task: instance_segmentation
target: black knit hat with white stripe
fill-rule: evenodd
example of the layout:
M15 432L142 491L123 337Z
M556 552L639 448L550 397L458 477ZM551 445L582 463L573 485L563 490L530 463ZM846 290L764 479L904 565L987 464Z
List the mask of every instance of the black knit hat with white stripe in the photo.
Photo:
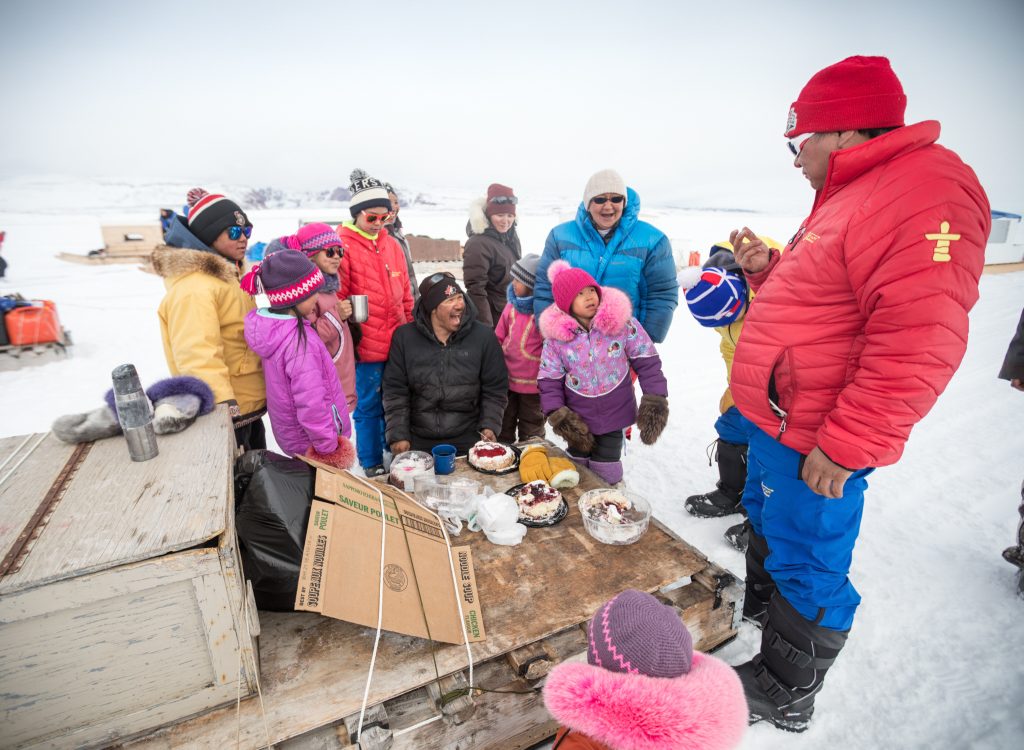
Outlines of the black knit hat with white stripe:
M385 183L368 175L364 170L354 169L350 175L350 191L352 195L350 202L350 212L353 218L357 217L360 212L370 208L378 208L391 209L391 203Z

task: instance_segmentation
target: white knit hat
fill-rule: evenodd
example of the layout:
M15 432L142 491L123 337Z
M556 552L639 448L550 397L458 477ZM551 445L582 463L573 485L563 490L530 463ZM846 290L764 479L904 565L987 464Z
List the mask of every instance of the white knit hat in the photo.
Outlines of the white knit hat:
M590 177L584 190L583 199L584 206L588 206L593 197L608 193L627 196L627 188L624 180L619 173L611 169L606 169L597 172Z

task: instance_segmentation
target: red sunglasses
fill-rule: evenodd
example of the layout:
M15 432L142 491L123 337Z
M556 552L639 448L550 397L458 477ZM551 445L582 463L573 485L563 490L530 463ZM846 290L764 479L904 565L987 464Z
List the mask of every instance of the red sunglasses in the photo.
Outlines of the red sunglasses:
M372 214L365 211L364 210L363 215L366 221L371 224L377 224L382 223L390 217L391 213L379 214Z

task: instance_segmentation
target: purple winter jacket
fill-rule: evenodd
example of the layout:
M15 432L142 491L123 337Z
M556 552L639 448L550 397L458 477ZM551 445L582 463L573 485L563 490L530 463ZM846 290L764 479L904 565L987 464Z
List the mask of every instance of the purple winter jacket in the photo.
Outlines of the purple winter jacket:
M264 308L250 311L245 317L244 336L251 349L262 359L266 383L267 407L275 440L284 453L302 455L312 445L317 452L327 454L338 449L337 435L351 436L351 424L344 393L340 385L337 372L326 347L308 321L302 321L305 331L305 346L298 338L297 319L291 315L275 313Z
M637 412L630 367L636 372L643 393L667 397L667 383L662 371L660 358L650 337L632 314L629 298L620 290L602 286L600 303L588 333L575 318L552 305L540 313L540 330L545 339L538 379L541 407L546 416L564 405L580 415L593 434L604 434L620 430L634 423Z

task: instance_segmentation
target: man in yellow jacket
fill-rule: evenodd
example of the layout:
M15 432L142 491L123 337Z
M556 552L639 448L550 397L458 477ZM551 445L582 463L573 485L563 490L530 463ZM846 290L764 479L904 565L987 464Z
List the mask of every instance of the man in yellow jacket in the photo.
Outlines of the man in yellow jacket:
M239 288L240 271L252 225L239 206L222 195L208 194L198 189L189 193L191 207L187 218L175 215L165 236L166 245L156 249L152 256L154 270L165 280L166 293L158 308L164 352L171 375L190 375L200 378L209 385L217 402L228 404L233 421L237 444L247 449L266 448L265 431L261 418L266 411L264 378L260 359L246 344L243 333L244 316L255 306L254 299Z

